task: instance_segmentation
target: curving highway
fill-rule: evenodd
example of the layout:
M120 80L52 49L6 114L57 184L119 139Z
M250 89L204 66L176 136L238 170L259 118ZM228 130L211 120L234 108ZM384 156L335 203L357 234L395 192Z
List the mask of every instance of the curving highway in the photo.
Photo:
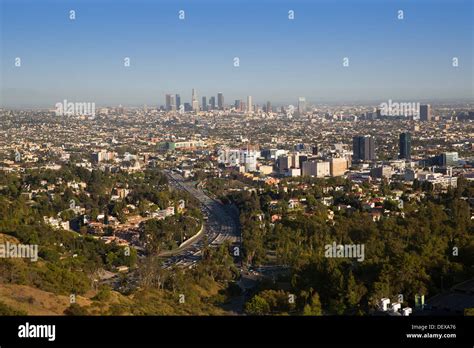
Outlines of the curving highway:
M167 268L174 266L187 267L191 267L202 258L202 250L206 244L212 247L218 246L227 241L240 248L241 239L238 224L238 217L223 206L220 202L209 197L200 189L195 188L195 183L191 182L186 182L180 174L167 170L164 171L168 178L170 187L175 189L184 190L194 197L200 202L203 215L208 218L205 222L203 235L194 242L184 248L177 250L175 254L167 259L164 263L164 267Z

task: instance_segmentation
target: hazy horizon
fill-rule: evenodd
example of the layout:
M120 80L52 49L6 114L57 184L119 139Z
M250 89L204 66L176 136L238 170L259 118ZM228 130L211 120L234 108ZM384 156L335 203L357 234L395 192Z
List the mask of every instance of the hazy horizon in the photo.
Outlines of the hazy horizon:
M109 0L64 2L52 0L0 0L2 9L1 40L1 86L0 105L4 107L33 107L50 108L62 100L94 102L98 105L152 106L165 104L165 94L180 94L182 102L190 102L192 87L197 89L199 103L202 96L211 97L222 91L227 105L251 95L256 105L269 101L276 105L296 103L299 96L304 96L308 103L357 103L393 100L414 102L473 100L472 2L468 0L431 0L409 1L343 0L336 2L324 0L281 0L273 1L229 0L224 3L213 0L151 1ZM69 20L69 10L75 10L75 20ZM130 57L130 67L124 67L124 57ZM349 57L349 67L343 67L343 57ZM21 67L14 67L16 57L21 58ZM458 58L459 66L452 67L453 56ZM404 10L402 21L397 18L398 10ZM180 10L184 10L185 20L178 19ZM294 11L294 20L288 18L289 10ZM234 57L239 57L239 67L234 66Z

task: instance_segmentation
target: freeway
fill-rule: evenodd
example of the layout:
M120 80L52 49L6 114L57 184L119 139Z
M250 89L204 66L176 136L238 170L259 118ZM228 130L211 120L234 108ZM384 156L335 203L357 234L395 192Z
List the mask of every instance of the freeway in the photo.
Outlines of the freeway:
M191 267L202 258L202 250L206 244L215 247L220 245L227 241L240 248L241 239L238 224L238 216L223 205L218 201L209 197L202 190L195 187L195 183L185 181L181 175L171 171L167 170L163 172L168 176L170 186L175 189L184 190L197 199L200 202L202 214L208 219L205 222L203 235L207 238L197 238L194 242L179 250L164 262L164 267L168 268L174 265L184 267Z

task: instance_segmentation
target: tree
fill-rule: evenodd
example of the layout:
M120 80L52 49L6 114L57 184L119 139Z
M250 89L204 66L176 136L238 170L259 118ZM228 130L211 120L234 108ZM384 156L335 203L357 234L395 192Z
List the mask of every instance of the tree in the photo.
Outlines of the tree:
M322 310L319 295L316 291L312 296L310 300L310 303L305 305L303 311L303 315L308 316L321 316L322 314Z
M250 301L245 304L245 312L250 315L262 315L269 314L270 310L270 307L268 303L263 297L256 295L250 300Z

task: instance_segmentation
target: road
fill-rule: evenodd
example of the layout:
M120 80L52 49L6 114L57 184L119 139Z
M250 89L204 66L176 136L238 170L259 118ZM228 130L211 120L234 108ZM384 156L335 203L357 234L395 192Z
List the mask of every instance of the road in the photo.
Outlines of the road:
M186 191L200 202L203 215L208 219L205 222L203 236L181 250L178 250L176 254L168 258L164 263L164 267L168 268L172 266L191 267L201 259L203 249L206 243L212 247L216 247L227 241L240 248L241 239L238 224L238 216L235 216L218 201L211 198L205 194L202 190L195 187L195 183L191 182L186 182L180 174L167 170L163 172L168 176L169 184L172 188Z

